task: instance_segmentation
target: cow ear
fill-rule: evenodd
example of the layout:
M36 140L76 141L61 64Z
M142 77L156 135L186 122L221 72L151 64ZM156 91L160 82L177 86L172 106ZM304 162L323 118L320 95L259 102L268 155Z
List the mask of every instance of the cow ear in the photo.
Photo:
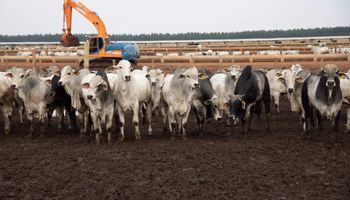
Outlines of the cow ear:
M31 69L29 69L25 72L24 77L25 78L26 78L30 77Z
M54 74L54 75L59 76L61 75L61 71L56 71Z
M247 109L246 108L246 102L243 100L241 100L241 105L243 110Z
M4 75L7 77L12 78L13 77L13 73L9 72Z
M297 77L295 80L298 82L303 82L304 80L305 79L301 77Z
M105 71L107 73L116 73L117 71L115 67L113 66L106 68Z
M89 89L90 88L90 84L89 83L85 83L80 86L85 89Z
M184 79L185 77L185 75L184 74L180 74L178 77L178 79Z
M206 79L207 77L204 73L200 73L198 76L199 79L202 80Z
M346 73L340 72L339 71L338 75L340 79L349 79L349 78Z
M226 102L223 106L224 109L229 109L230 108L230 104Z
M46 83L50 85L51 85L52 81L51 79L48 79L44 81L46 82Z

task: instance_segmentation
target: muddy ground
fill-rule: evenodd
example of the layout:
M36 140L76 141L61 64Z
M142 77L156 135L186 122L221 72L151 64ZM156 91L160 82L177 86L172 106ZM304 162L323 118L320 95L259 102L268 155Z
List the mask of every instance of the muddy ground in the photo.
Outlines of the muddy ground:
M289 111L289 107L285 98L279 115L274 110L271 117L272 133L265 136L265 118L255 120L251 137L240 137L240 127L231 128L220 122L205 123L205 136L196 136L196 127L193 115L187 127L190 136L186 142L179 139L171 140L167 136L163 135L159 117L154 117L154 131L159 137L144 136L141 142L134 142L130 124L126 125L127 141L122 143L96 145L93 141L82 139L74 132L65 131L58 133L55 125L46 131L46 136L42 138L36 136L31 139L25 137L29 127L21 126L14 118L13 131L9 136L4 136L2 128L0 132L0 199L164 199L168 200L175 199L337 199L341 200L350 199L350 134L343 134L343 144L334 143L334 133L328 133L328 125L319 141L311 141L301 133L301 126L296 115ZM341 130L344 131L345 113L342 113ZM116 141L116 133L112 140ZM146 130L144 125L141 130ZM1 118L0 124L4 124Z

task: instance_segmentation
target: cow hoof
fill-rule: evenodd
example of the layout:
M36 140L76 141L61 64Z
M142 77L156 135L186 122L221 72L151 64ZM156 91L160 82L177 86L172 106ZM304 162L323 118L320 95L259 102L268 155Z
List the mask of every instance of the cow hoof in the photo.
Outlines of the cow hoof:
M187 141L187 137L186 136L182 136L182 140L185 141Z
M135 140L136 138L136 140L134 141L139 142L141 141L141 137L140 136L136 136Z
M170 138L171 140L175 140L175 136L171 136Z

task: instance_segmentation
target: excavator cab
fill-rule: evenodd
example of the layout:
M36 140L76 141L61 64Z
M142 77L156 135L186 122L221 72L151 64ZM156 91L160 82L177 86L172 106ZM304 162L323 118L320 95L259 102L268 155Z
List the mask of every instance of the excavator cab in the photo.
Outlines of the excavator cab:
M104 48L105 47L105 43L103 38L101 37L92 37L90 38L89 39L89 53L92 54L98 54L100 50Z

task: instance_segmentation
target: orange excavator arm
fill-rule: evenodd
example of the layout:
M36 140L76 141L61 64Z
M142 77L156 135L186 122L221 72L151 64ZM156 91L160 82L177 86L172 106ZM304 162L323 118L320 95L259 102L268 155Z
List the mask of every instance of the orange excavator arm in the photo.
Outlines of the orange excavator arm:
M105 25L99 16L94 12L89 9L83 4L81 2L77 2L73 0L64 0L63 11L64 9L63 22L63 32L64 32L61 38L61 44L64 46L78 46L79 44L79 39L72 35L71 31L72 25L72 9L74 9L82 15L94 25L98 33L98 36L104 38L108 38L108 35L106 30Z

